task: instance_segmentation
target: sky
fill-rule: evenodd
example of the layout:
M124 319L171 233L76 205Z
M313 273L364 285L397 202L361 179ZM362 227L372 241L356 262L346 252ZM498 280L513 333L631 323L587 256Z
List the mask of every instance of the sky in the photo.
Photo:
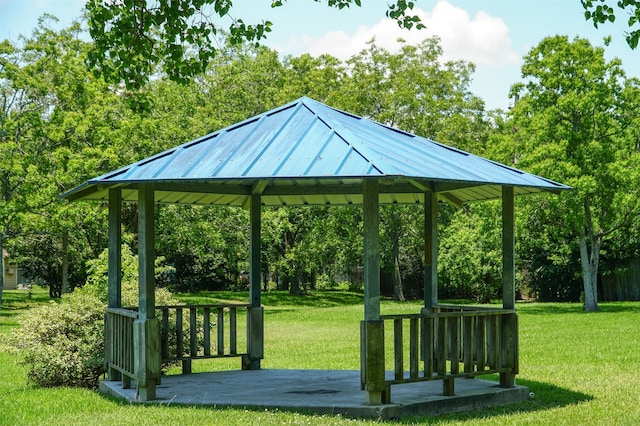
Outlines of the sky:
M387 0L362 0L363 6L340 10L329 8L325 1L318 3L311 0L290 0L280 8L270 8L271 0L235 0L230 15L247 23L258 23L265 20L273 22L273 30L263 44L275 49L283 55L309 53L315 56L328 53L341 59L347 59L365 48L368 41L375 37L376 44L391 51L398 48L397 39L402 38L412 44L434 35L440 36L443 49L443 60L466 60L477 64L470 90L485 101L487 109L510 107L509 88L521 80L522 57L545 37L560 34L572 39L577 36L589 39L593 45L602 46L604 37L611 36L612 41L605 51L607 59L619 57L628 76L640 77L640 49L633 51L627 45L624 38L626 17L620 13L616 23L594 28L592 23L585 20L581 0L415 0L414 13L420 16L427 30L403 30L385 16ZM18 42L20 34L29 35L42 14L48 13L60 18L57 29L62 28L81 16L85 0L0 0L0 40L7 39ZM230 21L220 20L227 27Z

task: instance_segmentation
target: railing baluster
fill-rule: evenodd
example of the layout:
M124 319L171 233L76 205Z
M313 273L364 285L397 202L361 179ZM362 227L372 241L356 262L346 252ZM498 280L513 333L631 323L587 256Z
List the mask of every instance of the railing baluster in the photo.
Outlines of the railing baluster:
M183 310L179 306L176 310L176 357L181 360L183 356Z
M217 348L217 352L220 356L224 355L224 308L219 306L217 309L217 331L218 339Z
M460 350L459 346L460 338L459 339L460 331L460 317L449 317L449 341L450 347L449 346L450 363L450 374L458 374L459 372Z
M211 356L211 334L210 311L210 307L203 307L203 320L204 342L204 356Z
M463 340L462 347L463 351L463 355L464 373L472 373L474 370L473 360L474 346L475 344L473 336L473 332L474 324L475 317L468 316L463 318L463 331L462 336Z
M493 316L487 319L487 334L486 338L487 344L487 363L490 369L493 369L497 367L496 337L496 318L497 317Z
M191 357L196 357L197 355L198 342L197 329L197 308L193 307L189 307L190 317L190 353Z
M418 343L419 327L419 318L410 318L410 378L414 379L418 378L419 368L419 347Z
M394 361L395 380L402 380L404 376L403 343L403 326L401 317L394 319Z
M476 346L475 344L476 353L477 371L484 371L486 364L486 350L487 346L486 335L486 316L478 316L476 324Z
M447 346L447 338L446 340L447 332L447 322L446 317L437 317L437 328L436 332L437 336L436 347L435 364L435 369L439 376L445 376L446 372Z
M165 360L169 358L169 347L168 343L169 329L169 308L162 308L161 311L162 320L161 327L161 357Z
M435 368L434 367L434 354L435 350L434 343L434 320L432 316L427 317L423 317L423 332L424 340L422 346L423 346L424 374L425 378L432 378Z
M230 351L229 351L231 355L237 355L237 324L236 320L237 308L233 306L229 308L229 322L230 344Z

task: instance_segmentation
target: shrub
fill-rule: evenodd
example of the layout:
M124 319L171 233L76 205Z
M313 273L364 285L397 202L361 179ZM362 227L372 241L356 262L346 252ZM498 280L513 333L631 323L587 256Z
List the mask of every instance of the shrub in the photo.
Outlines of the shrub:
M8 337L14 353L24 355L22 362L29 366L28 381L44 387L60 386L69 386L95 388L104 370L103 362L104 346L104 304L93 294L78 291L72 295L65 295L60 303L55 302L32 309L21 318L21 325Z
M32 309L20 318L21 326L13 331L9 336L10 350L17 355L24 355L22 362L29 366L28 380L32 383L45 387L62 386L96 388L100 378L104 373L104 314L107 304L106 266L107 258L106 252L90 263L90 275L87 285L63 297L58 303L52 301L47 305ZM128 247L123 246L122 255L123 274L122 287L122 306L137 306L137 256L133 255ZM178 302L167 289L156 289L156 305L178 304ZM165 268L156 268L156 274L164 272Z

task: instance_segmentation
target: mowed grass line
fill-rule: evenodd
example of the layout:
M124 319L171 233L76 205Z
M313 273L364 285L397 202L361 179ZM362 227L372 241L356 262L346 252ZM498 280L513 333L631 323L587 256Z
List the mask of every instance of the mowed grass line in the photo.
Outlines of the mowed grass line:
M535 397L522 403L448 416L405 419L383 424L435 424L496 425L530 424L563 425L640 425L640 303L603 303L601 313L584 314L579 304L519 304L520 332L520 374L517 382L529 386ZM35 424L60 425L109 425L113 424L166 425L205 424L224 425L311 424L375 424L379 422L276 411L131 405L110 399L88 390L31 388L26 383L26 368L15 364L15 357L4 352L0 344L0 425ZM359 294L344 292L324 292L307 296L292 296L270 292L262 298L265 306L265 352L264 368L302 368L359 369L359 323L363 315ZM189 302L208 303L224 300L246 301L246 294L224 293L191 294ZM382 313L417 312L421 306L420 302L402 303L383 301ZM22 308L0 310L0 340L4 329L15 327L15 312L29 309L26 303ZM220 363L193 363L196 371L222 368ZM236 368L237 360L231 360L231 367ZM15 307L18 300L8 303Z

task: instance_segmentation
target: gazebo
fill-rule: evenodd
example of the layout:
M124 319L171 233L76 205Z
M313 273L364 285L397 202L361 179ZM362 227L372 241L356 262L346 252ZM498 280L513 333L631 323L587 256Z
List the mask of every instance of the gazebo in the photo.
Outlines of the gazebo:
M259 370L263 359L264 313L261 305L260 264L261 206L281 206L363 204L364 221L364 314L361 323L360 380L364 404L379 405L391 403L391 386L424 381L442 381L442 395L455 395L455 379L499 373L501 388L514 388L518 365L518 327L515 307L514 260L514 195L561 191L569 187L355 115L304 97L290 103L91 180L62 195L70 201L93 199L109 203L109 295L105 326L105 361L109 381L121 381L123 389L135 385L139 401L155 400L162 361L181 360L184 373L189 373L192 359L236 356L242 359L242 370ZM157 307L154 296L154 208L158 203L239 206L250 211L250 241L249 302L245 305L223 305ZM437 268L438 250L437 215L439 201L459 206L466 202L502 199L503 298L502 309L438 304ZM380 302L379 204L424 204L424 308L412 314L382 315ZM120 255L121 237L120 215L122 202L136 202L139 210L139 306L133 310L121 307ZM239 348L239 330L246 329L246 347ZM393 351L393 365L385 364L385 349ZM204 335L196 336L196 320L203 322ZM240 326L237 317L246 309L246 325ZM175 318L175 327L169 327L169 317ZM218 333L211 331L214 320Z

